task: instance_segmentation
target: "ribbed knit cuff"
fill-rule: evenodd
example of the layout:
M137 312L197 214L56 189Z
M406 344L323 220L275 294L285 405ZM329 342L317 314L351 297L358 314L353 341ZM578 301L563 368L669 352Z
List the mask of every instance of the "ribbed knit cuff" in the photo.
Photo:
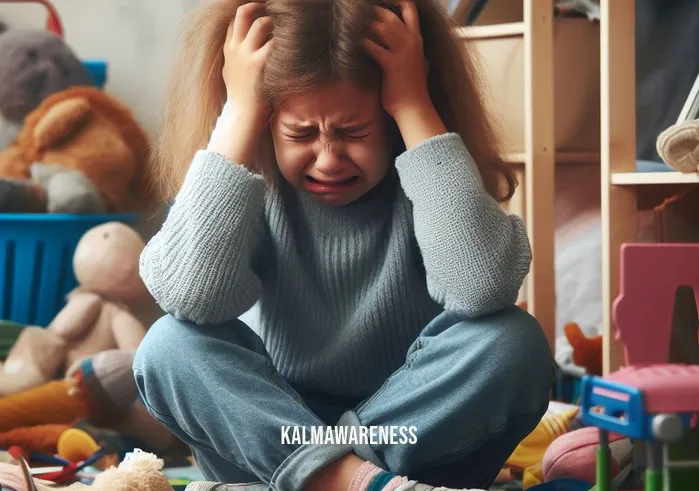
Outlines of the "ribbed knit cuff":
M479 170L459 135L455 133L448 133L425 140L396 158L396 170L398 171L402 186L409 198L422 195L439 195L445 183L452 186L457 185L462 189L468 189L481 190L483 186Z

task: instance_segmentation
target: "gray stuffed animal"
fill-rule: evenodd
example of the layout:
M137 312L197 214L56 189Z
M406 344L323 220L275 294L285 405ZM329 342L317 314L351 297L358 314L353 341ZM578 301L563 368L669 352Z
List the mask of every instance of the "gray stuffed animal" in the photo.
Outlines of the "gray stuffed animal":
M0 150L6 149L14 139L22 125L25 117L39 105L47 96L76 85L93 85L92 79L88 71L75 54L60 37L47 31L23 29L9 29L0 21Z

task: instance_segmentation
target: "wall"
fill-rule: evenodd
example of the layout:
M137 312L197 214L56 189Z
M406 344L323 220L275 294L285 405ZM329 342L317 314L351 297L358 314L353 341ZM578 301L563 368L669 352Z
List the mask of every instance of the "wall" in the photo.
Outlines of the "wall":
M197 0L52 0L63 21L66 42L73 48L80 58L99 58L108 61L108 82L106 90L122 100L132 108L137 118L151 134L157 131L170 56L175 43L179 25L186 12L196 5ZM41 5L28 3L0 3L0 17L12 27L44 28L47 16L46 11Z
M187 12L197 4L198 0L52 0L62 20L66 41L81 59L98 58L108 62L108 79L106 91L126 103L134 112L137 119L153 137L158 130L170 57L176 42L179 24ZM12 28L46 28L47 11L42 5L30 3L0 3L0 18ZM158 230L163 215L151 216L137 228L146 239Z

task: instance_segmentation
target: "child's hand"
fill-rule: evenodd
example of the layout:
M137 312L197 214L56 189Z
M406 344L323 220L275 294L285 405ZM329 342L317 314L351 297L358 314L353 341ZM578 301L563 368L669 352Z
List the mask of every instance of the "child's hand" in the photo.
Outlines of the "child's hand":
M396 5L400 8L403 21L393 12L385 8L375 7L380 18L373 23L373 29L379 43L369 39L362 40L364 47L382 68L383 75L382 90L382 103L385 111L396 120L403 111L411 112L415 109L432 106L427 85L427 62L425 58L417 8L411 0L399 0Z
M223 69L223 77L227 92L227 110L236 116L236 120L265 123L269 114L268 106L261 96L258 86L272 42L268 39L272 26L271 19L265 15L264 4L259 2L250 2L238 7L235 18L229 27L225 44L223 49L225 62Z
M379 43L367 39L363 40L364 47L380 66L383 74L381 93L382 104L386 112L396 121L406 148L410 149L426 139L445 133L446 129L431 100L427 84L428 66L424 53L417 8L411 0L399 0L397 4L400 10L403 21L393 12L377 6L379 20L374 22L373 27Z
M272 42L269 38L272 26L271 19L265 15L263 2L250 2L239 7L234 20L230 24L223 49L225 62L222 73L227 93L227 100L210 140L208 148L225 156L232 161L249 168L253 168L256 148L269 117L270 109L259 89L259 83Z

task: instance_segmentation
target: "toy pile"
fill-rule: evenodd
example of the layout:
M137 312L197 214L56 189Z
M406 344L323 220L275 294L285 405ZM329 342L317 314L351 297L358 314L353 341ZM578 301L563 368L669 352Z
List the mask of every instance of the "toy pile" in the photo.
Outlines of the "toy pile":
M132 368L133 357L149 326L161 314L138 274L138 260L145 244L134 229L120 222L109 222L90 229L79 241L73 259L73 268L79 286L69 293L66 305L47 327L25 326L9 323L0 326L3 337L0 369L0 461L10 462L25 459L35 468L34 477L58 483L92 480L102 471L116 464L136 448L156 453L171 465L190 467L189 449L148 413L138 399ZM3 472L0 467L0 485L7 486Z
M164 462L153 454L138 450L126 456L122 462L111 467L95 478L91 484L75 483L69 486L55 486L53 482L39 479L33 476L25 460L21 457L11 464L5 463L0 463L0 479L10 489L17 491L47 491L65 489L73 491L81 491L92 489L99 491L124 490L133 490L140 489L154 491L174 491L167 477L162 471Z
M113 96L97 88L88 70L62 38L53 33L40 30L12 29L0 23L0 213L115 213L140 211L150 203L145 173L149 155L149 139L129 109Z

